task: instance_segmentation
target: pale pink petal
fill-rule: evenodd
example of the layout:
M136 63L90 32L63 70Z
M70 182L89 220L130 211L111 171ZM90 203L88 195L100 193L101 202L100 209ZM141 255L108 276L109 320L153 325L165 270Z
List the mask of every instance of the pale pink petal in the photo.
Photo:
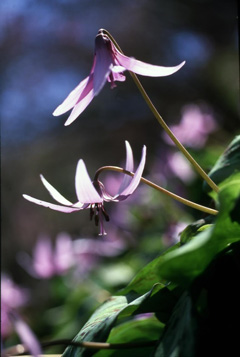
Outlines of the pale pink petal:
M132 150L130 145L128 141L125 141L126 151L126 160L125 169L128 171L132 172L134 168L134 163ZM132 177L126 174L125 174L122 182L120 187L118 191L118 193L123 192L126 187L128 186L132 179Z
M122 200L126 199L127 197L133 193L139 184L141 179L145 164L146 158L146 147L145 144L142 150L142 155L140 163L129 185L121 192L116 196L115 195L115 199Z
M80 159L77 166L75 180L75 186L76 192L79 202L87 204L101 203L104 201L103 200L95 189L89 176L84 162L82 159Z
M94 93L95 97L101 90L105 83L113 65L113 59L111 51L111 47L109 39L104 39L101 35L97 35L95 41L95 49L96 61L94 71L94 76L93 83Z
M54 210L62 212L69 213L76 211L78 211L82 208L71 207L67 207L50 203L48 202L37 199L25 194L23 194L23 197L29 201L34 203L51 209Z
M17 314L13 313L11 313L11 319L14 325L15 329L19 336L23 344L27 347L30 352L32 356L37 357L41 355L41 348L39 343L36 337L30 328Z
M62 196L49 182L45 179L43 175L40 175L41 180L45 187L53 198L58 202L62 204L67 206L71 206L72 204L72 202L71 202Z
M53 114L54 116L58 116L68 111L75 106L79 99L87 83L88 83L89 77L88 77L79 83L79 84L74 90L70 92L70 93L64 101L54 110Z
M116 50L116 56L117 60L121 66L125 67L126 69L135 73L138 74L145 76L157 77L166 76L170 75L178 71L185 63L185 61L180 64L177 66L172 67L168 67L153 65L128 57L122 54Z
M113 73L121 73L125 71L127 69L125 67L117 65L114 65L111 70Z
M82 210L90 208L91 205L87 203L88 204L84 204L80 202L77 202L73 204L72 207L75 207L79 209L80 210Z
M94 97L94 92L92 88L86 95L86 96L79 101L74 107L70 115L64 125L67 126L71 124L86 108L90 103Z

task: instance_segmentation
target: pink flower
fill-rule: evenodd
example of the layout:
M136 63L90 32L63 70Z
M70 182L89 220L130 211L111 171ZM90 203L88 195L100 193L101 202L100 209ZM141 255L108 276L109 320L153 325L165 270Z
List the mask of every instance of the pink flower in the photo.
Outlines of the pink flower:
M8 313L10 310L17 309L25 305L28 299L28 294L26 289L21 288L14 283L7 275L3 274L1 276L1 333L2 337L6 337L10 334L12 329L11 326L11 322L9 318Z
M173 173L175 175L180 178L183 182L188 183L189 183L195 179L196 175L188 161L186 159L181 152L176 152L174 153L169 153L167 156L167 164Z
M194 104L190 104L183 107L181 120L179 124L170 126L171 129L183 145L194 148L203 148L208 138L209 134L217 130L217 125L215 121L214 117L209 108L205 108ZM169 137L164 131L164 140L170 145L174 145L173 141Z
M112 201L116 202L124 200L135 191L140 182L146 159L146 147L143 145L141 160L133 178L125 174L117 194L112 196L106 191L103 184L99 180L92 182L88 174L84 161L81 159L78 161L75 178L75 188L78 201L76 203L72 203L64 197L41 175L40 176L42 182L51 195L60 204L55 204L37 199L25 194L22 196L26 199L32 202L54 210L60 211L65 213L69 213L90 208L90 219L94 218L96 226L100 223L100 235L105 235L106 233L103 226L103 219L109 222L109 217L106 212L104 206L104 201L108 202ZM125 142L126 148L126 163L125 170L133 172L133 153L130 145L127 141Z
M47 279L57 275L64 275L75 263L73 250L71 237L64 233L62 233L57 236L55 247L53 249L52 243L50 237L46 235L42 235L39 237L33 250L33 259L25 252L19 252L17 258L20 265L33 277L38 278Z
M53 113L54 117L60 115L68 111L73 108L73 109L68 119L65 123L65 125L71 124L85 109L90 103L95 96L99 94L105 83L107 81L111 83L111 88L115 87L115 81L125 81L126 78L123 73L126 70L145 76L156 77L167 76L172 74L179 70L183 66L185 62L183 62L177 66L171 67L166 67L153 65L142 62L133 58L128 57L119 52L117 48L106 34L100 29L95 40L95 53L92 68L89 76L79 83L79 84L55 110Z
M5 275L2 275L1 280L1 337L6 338L11 332L13 326L20 338L23 344L26 346L33 356L38 356L41 354L41 350L40 345L36 337L30 328L22 319L17 313L17 309L26 303L27 299L27 295L25 290L18 287L10 278Z

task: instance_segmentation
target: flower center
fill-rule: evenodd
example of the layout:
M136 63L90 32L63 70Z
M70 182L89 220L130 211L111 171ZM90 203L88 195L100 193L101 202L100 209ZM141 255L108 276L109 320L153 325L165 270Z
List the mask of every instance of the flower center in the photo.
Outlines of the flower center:
M100 226L100 231L99 235L105 235L107 234L104 228L104 223L103 225L104 219L108 222L110 220L109 216L106 211L103 205L103 203L95 203L90 206L90 220L93 220L94 217L95 226Z

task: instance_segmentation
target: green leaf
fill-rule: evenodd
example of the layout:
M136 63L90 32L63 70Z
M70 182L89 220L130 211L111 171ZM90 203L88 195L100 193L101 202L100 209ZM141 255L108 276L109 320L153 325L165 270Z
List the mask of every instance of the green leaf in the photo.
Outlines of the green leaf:
M180 241L181 245L186 244L186 243L191 241L198 233L210 226L210 223L212 223L214 218L215 217L209 216L205 217L207 218L201 219L193 223L188 225L181 233L180 237Z
M112 328L119 319L128 317L134 314L145 302L156 294L161 288L160 284L156 284L150 291L134 300L130 300L130 298L125 296L114 296L109 299L96 310L95 312L83 327L78 334L73 340L77 342L88 341L101 342L105 342ZM92 356L97 350L88 349L80 347L70 346L65 350L63 357Z
M218 185L227 178L235 172L240 170L240 135L239 135L234 138L234 139L229 145L224 152L219 158L216 163L212 169L209 173L210 178ZM209 191L209 186L208 186L205 181L203 186L205 191Z
M160 283L164 285L168 283L169 282L165 279L161 279L158 274L157 269L159 262L163 259L166 254L178 248L180 244L176 244L168 249L158 257L153 260L140 270L132 280L127 286L127 287L119 291L119 294L124 295L126 295L132 292L135 293L139 294L143 294L147 291L151 289L152 286L156 283Z
M192 308L192 303L191 299L187 293L184 293L179 300L174 309L172 315L170 319L167 327L161 339L155 352L154 356L159 357L176 357L180 356L187 357L194 356L194 323L191 312Z
M157 318L153 316L148 318L135 319L121 324L117 326L112 329L107 342L110 343L116 343L141 342L158 340L160 337L164 327L164 325L156 319ZM131 357L133 356L144 357L151 354L153 351L154 347L143 347L139 348L123 349L117 350L103 350L94 355L100 357L105 357L109 356L120 357L124 355L124 357Z
M231 179L228 179L226 184L223 184L218 196L219 206L219 213L214 225L200 233L192 240L178 249L165 255L161 260L157 266L159 277L167 279L185 286L189 284L192 280L204 272L204 271L217 254L219 253L231 244L240 240L240 221L239 216L240 212L235 210L237 206L238 208L240 192L240 173L232 176ZM231 219L233 215L235 219Z

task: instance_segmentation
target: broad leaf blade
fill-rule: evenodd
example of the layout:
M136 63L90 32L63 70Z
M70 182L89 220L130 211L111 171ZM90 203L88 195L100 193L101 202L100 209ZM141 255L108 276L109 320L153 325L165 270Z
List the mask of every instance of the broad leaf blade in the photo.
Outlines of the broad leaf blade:
M192 310L192 302L190 297L185 292L176 305L174 309L171 317L167 327L154 354L157 357L161 357L194 356L194 323L192 319L191 308Z
M74 339L75 342L89 341L100 342L105 342L111 330L115 324L118 319L125 318L130 316L140 309L143 304L150 298L156 294L161 288L157 283L150 291L134 300L129 302L127 296L114 296L109 299L102 305L98 308ZM93 350L80 347L70 346L65 350L63 357L70 357L91 356L97 352L97 350Z
M219 253L232 243L240 241L240 212L235 211L238 206L240 191L240 174L234 174L227 184L223 184L218 196L219 206L219 213L216 220L216 223L209 228L200 233L192 240L178 249L165 255L163 259L159 262L158 269L159 278L164 278L183 285L187 285L203 272L218 253ZM234 221L230 216L234 214Z
M227 178L232 175L235 171L239 171L240 169L240 135L239 135L234 138L234 139L229 145L224 152L219 158L214 166L209 173L210 178L218 185ZM205 191L209 191L209 186L208 186L205 181L203 186Z
M151 289L151 288L154 284L159 283L163 284L162 287L163 287L169 282L165 279L161 279L159 276L157 266L158 268L159 263L164 257L166 254L178 248L180 244L176 244L168 249L158 257L156 258L141 269L127 286L127 287L119 291L119 294L124 295L131 293L143 294L147 291Z
M134 319L119 325L113 328L111 332L107 341L109 343L118 343L139 342L153 341L159 339L163 330L164 325L160 322L153 316L149 318ZM97 357L105 357L109 356L120 357L124 355L124 357L130 357L135 356L144 357L150 355L153 351L155 345L151 346L145 347L126 349L114 350L108 350L101 351L96 354Z

